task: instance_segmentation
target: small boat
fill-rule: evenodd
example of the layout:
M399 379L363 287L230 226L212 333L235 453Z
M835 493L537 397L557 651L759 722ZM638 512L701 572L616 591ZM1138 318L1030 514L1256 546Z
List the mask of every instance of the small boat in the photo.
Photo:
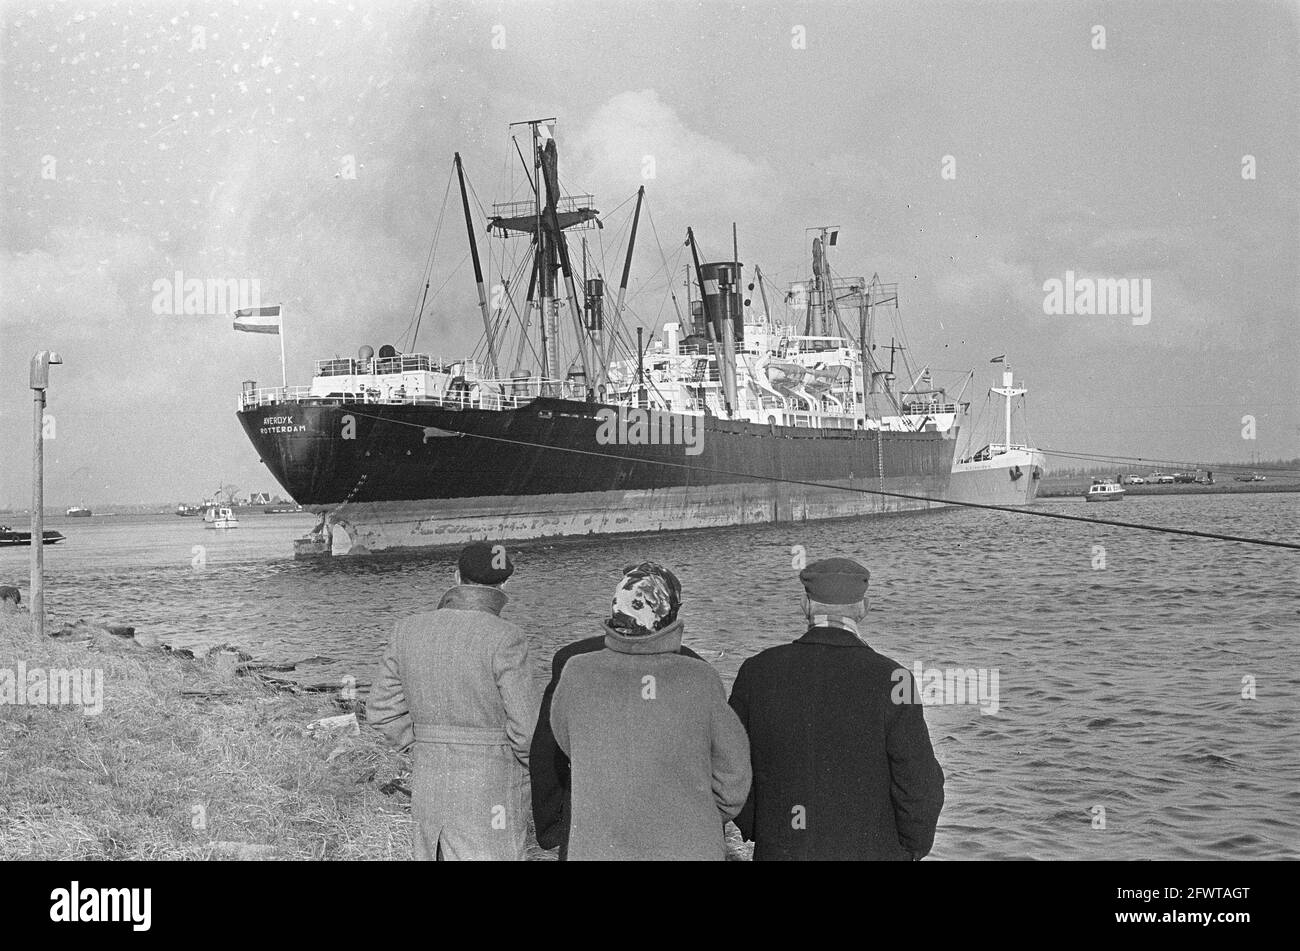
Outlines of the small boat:
M206 528L220 529L235 528L239 527L238 520L230 506L210 506L205 513L204 518Z
M1095 480L1084 497L1089 502L1121 501L1126 493L1122 486L1110 480Z
M30 531L16 531L5 525L0 525L0 547L31 546L32 542L32 536ZM43 530L43 544L48 545L58 543L66 538L63 534L54 530Z
M72 506L66 510L66 516L71 517L90 517L93 513L91 509L83 506Z

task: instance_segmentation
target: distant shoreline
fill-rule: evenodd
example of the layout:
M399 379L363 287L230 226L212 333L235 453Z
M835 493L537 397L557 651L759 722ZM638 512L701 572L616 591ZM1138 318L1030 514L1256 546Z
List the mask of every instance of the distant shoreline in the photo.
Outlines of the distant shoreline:
M1300 492L1300 480L1253 482L1236 482L1229 480L1210 484L1182 483L1151 485L1127 485L1123 487L1127 495L1136 496L1239 494L1289 492ZM1038 493L1037 498L1058 498L1084 495L1092 482L1091 477L1080 476L1062 480L1044 479Z

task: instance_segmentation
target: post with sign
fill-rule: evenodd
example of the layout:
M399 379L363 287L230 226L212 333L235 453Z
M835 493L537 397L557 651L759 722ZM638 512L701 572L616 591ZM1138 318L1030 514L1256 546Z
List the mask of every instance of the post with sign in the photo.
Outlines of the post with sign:
M31 545L32 549L30 587L30 593L33 633L38 637L43 637L45 632L45 617L43 579L43 556L44 540L43 517L43 449L44 415L49 366L63 363L58 354L50 351L41 351L33 356L30 366L30 387L33 391L33 501L31 520Z

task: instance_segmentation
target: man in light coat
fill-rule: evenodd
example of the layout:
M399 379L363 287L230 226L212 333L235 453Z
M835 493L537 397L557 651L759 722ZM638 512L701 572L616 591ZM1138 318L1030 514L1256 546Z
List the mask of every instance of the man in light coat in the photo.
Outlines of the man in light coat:
M413 747L412 813L417 825L414 835L415 858L425 860L523 860L527 828L529 748L539 706L527 637L518 626L499 617L508 597L499 589L514 571L504 547L481 542L468 545L459 557L458 584L445 593L436 610L399 621L383 657L381 674L370 692L366 717L401 751Z

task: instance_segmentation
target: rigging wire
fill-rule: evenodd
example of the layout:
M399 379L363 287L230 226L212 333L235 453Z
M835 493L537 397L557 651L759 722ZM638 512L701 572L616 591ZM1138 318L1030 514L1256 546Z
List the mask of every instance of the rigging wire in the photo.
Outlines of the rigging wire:
M416 308L403 336L414 327L410 340L410 349L414 350L418 336L419 327L427 301L429 285L435 256L439 240L452 180L449 173L433 236L429 253L422 276L423 294L417 301Z

